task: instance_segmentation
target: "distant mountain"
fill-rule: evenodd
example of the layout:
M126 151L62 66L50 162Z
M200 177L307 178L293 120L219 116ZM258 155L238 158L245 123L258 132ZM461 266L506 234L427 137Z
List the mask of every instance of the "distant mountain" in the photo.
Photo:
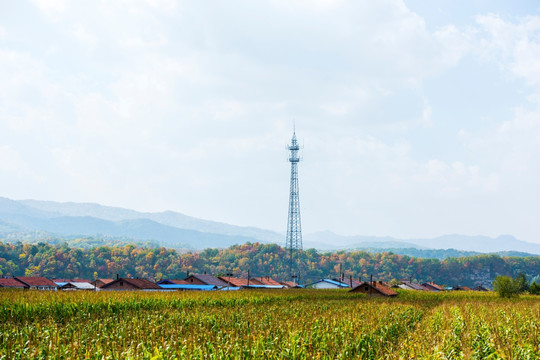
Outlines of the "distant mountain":
M516 251L536 254L540 254L540 245L519 240L510 235L502 235L496 238L493 238L485 236L470 236L454 234L437 237L432 239L421 239L409 240L414 243L429 248L447 248L449 247L467 251L490 252Z
M91 203L63 203L48 201L26 200L17 201L0 197L0 238L15 239L20 236L27 238L34 236L43 237L66 237L72 239L76 237L86 237L107 239L108 243L115 238L121 239L124 243L130 239L140 243L150 242L173 248L202 249L208 247L226 247L247 242L258 242L283 244L284 236L276 232L250 227L243 227L191 217L180 213L169 211L152 213L107 206ZM418 250L446 250L442 253L433 253L434 257L442 258L453 251L462 252L489 253L504 252L540 254L540 245L521 241L509 235L492 238L484 236L447 235L429 239L398 239L390 237L358 236L343 236L327 231L304 235L303 247L334 251L341 250L391 250L395 252L400 249L400 253L414 253Z
M479 255L484 255L484 253L473 251L467 251L452 249L429 249L407 248L390 248L386 249L380 248L360 248L357 250L361 250L372 253L377 253L386 252L418 258L443 260L451 257L454 258L469 257ZM488 253L491 255L497 255L503 257L527 257L536 256L535 254L525 253L526 252L505 251L501 252Z
M484 236L448 235L438 237L430 239L409 239L403 240L390 237L350 236L344 236L333 233L329 231L325 231L311 234L304 235L304 247L312 247L323 250L358 249L405 249L409 248L424 249L457 249L463 251L482 253L513 252L519 252L538 255L540 252L540 244L531 243L519 240L509 235L505 235L494 238Z
M388 249L392 248L396 249L401 248L424 248L411 242L398 240L391 237L354 236L345 236L336 234L330 231L323 231L304 235L304 239L303 242L304 248L312 248L324 250L350 250L371 248L378 249Z
M18 202L0 197L0 233L6 235L10 232L18 233L39 231L51 236L92 236L108 238L114 237L129 238L140 241L156 241L159 245L174 248L190 248L195 249L227 247L236 244L260 241L255 238L236 234L232 235L220 233L205 232L166 225L144 217L130 210L120 209L116 212L111 208L104 207L94 204L84 204L79 208L71 202L65 209L60 204L57 208L65 211L56 211L54 203L42 202L39 208L32 207L32 201ZM86 213L90 213L116 219L115 221L91 216L78 216ZM179 218L183 215L169 212L169 216ZM70 208L76 216L65 216ZM229 225L228 232L234 232L234 227ZM135 217L131 219L122 219L131 215ZM238 227L239 232L243 232L243 228ZM260 233L266 233L262 229Z
M142 212L116 207L105 206L93 203L76 203L70 202L64 203L48 201L26 200L17 201L17 203L39 211L67 216L91 217L99 219L114 221L144 219L151 220L157 223L173 227L184 229L195 230L200 232L236 236L246 237L263 242L275 242L279 243L283 242L283 236L275 232L252 227L244 227L195 218L179 213L171 211L158 212L154 213Z

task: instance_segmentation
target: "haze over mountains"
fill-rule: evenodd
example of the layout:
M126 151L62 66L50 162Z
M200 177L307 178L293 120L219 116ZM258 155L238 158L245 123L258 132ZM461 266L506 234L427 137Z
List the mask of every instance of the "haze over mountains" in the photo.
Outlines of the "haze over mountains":
M85 236L125 239L130 239L141 242L150 241L163 246L179 249L201 249L209 247L226 247L247 242L284 243L284 235L276 232L252 227L243 227L217 222L199 219L171 211L149 213L91 203L63 203L48 201L26 200L13 200L0 197L0 238L15 239L21 235L42 237L60 237L71 238ZM509 235L492 238L481 236L447 235L429 239L412 239L402 240L389 237L357 236L342 236L326 231L304 235L304 248L314 248L324 250L357 249L405 249L409 248L422 249L455 249L479 252L490 252L513 251L540 254L540 245L518 240Z

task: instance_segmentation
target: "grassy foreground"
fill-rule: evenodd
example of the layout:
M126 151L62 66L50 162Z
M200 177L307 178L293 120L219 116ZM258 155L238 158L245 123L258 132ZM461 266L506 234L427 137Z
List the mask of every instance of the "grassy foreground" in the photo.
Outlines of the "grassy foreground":
M193 358L217 359L232 358L299 359L309 358L424 359L540 359L540 297L526 296L516 299L500 299L490 293L435 293L401 292L396 299L372 299L342 291L298 290L276 291L189 293L144 293L0 291L0 359L34 359L41 358L76 359L84 358L101 359L149 358L156 359Z

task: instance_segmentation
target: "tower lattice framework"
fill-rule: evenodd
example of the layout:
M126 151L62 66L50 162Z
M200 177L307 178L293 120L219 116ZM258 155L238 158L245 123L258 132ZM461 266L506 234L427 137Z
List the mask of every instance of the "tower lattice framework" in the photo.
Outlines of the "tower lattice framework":
M291 142L287 149L290 151L289 161L291 165L290 190L289 203L288 219L286 241L286 249L288 250L289 258L289 275L293 276L298 267L297 255L297 251L303 249L302 240L300 208L298 176L298 163L300 162L299 153L300 147L294 130Z

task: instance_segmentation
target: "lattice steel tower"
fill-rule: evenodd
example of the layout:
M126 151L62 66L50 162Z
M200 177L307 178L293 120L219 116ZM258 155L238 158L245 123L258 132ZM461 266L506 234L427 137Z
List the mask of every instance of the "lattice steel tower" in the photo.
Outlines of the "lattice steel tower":
M299 154L300 147L294 130L291 142L291 144L287 147L290 152L289 161L291 165L290 192L288 218L286 241L286 248L289 253L289 268L290 276L293 276L296 265L297 265L296 252L303 249L302 242L301 222L300 211L299 192L298 177L298 164L300 161Z

